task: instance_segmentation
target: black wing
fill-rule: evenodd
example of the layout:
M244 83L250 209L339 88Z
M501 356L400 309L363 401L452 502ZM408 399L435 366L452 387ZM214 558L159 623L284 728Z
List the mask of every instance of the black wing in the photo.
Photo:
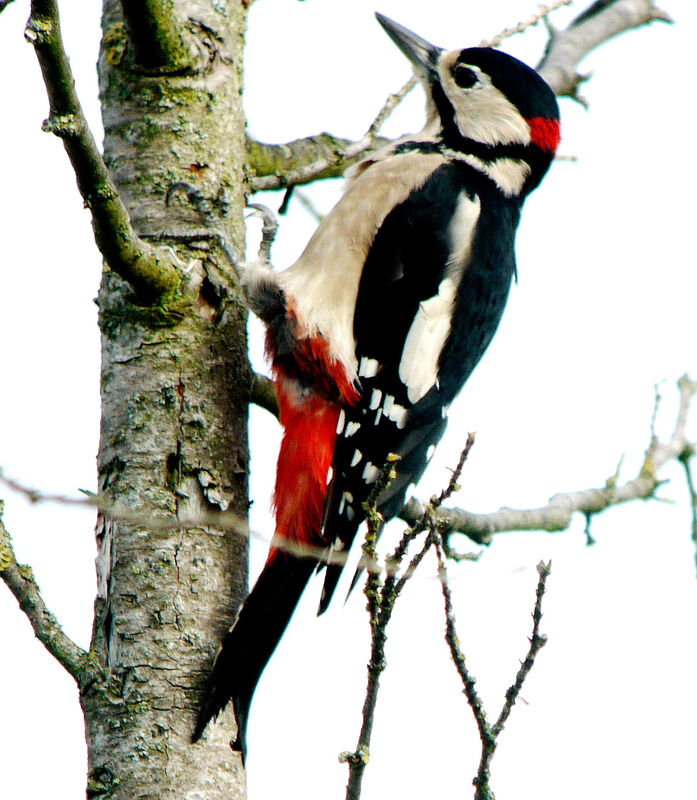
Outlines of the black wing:
M423 186L390 212L377 233L362 272L354 319L354 330L362 401L342 411L333 460L333 474L325 509L324 534L334 551L347 552L365 515L362 506L390 453L399 455L394 482L380 495L378 508L387 521L401 511L409 485L417 483L446 427L447 408L486 349L501 316L514 270L513 237L518 212L517 205L510 214L504 201L465 166L450 163L438 168ZM438 296L442 280L453 274L458 276L457 290L448 321L449 332L435 352L425 351L433 363L420 365L438 376L424 393L405 384L403 356L412 325L428 300ZM479 203L479 219L463 236L471 236L467 247L462 247L463 263L453 264L454 233L451 224L463 199ZM328 564L319 612L326 610L342 571L342 563ZM491 255L479 242L482 226L511 232L509 240L500 244Z

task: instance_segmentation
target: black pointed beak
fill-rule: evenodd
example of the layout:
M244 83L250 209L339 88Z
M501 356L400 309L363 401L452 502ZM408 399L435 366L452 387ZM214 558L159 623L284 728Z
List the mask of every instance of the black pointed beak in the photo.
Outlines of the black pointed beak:
M435 70L442 49L434 46L408 29L385 16L376 12L375 16L389 36L414 66L419 74L425 77Z

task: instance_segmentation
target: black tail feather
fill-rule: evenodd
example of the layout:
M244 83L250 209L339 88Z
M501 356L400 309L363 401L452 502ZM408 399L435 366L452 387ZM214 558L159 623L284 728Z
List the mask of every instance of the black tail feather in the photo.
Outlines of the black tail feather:
M246 731L250 704L259 679L285 630L316 565L315 560L292 557L280 552L265 566L250 594L240 609L236 621L225 636L208 681L192 738L193 743L199 740L209 722L232 700L238 727L237 737L232 747L246 757Z

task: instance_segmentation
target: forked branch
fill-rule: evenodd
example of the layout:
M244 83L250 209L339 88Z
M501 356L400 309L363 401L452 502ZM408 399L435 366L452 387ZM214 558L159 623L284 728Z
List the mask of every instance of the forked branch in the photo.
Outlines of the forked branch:
M531 670L538 652L546 644L546 637L540 634L540 624L542 616L541 605L546 586L546 581L551 571L551 563L545 564L541 561L537 568L539 577L536 593L536 600L533 612L533 628L529 643L528 651L516 675L514 682L506 692L505 701L496 721L492 726L487 720L487 715L476 688L476 681L467 666L465 658L460 648L446 567L442 549L437 541L438 572L442 590L446 622L445 638L449 648L453 662L463 684L463 688L477 725L481 743L481 753L478 771L473 781L475 788L474 800L493 800L494 796L490 786L490 767L498 742L498 738L503 729L523 686L524 681Z

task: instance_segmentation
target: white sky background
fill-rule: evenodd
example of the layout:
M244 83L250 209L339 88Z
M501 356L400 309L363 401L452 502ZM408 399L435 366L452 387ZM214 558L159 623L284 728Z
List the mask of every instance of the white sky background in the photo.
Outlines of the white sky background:
M520 278L496 338L450 415L450 428L418 492L424 498L443 485L470 429L479 435L455 502L475 511L540 505L555 492L602 485L624 454L622 477L636 475L648 437L655 382L664 381L658 432L667 435L674 421L677 376L688 370L696 378L695 339L693 76L688 56L695 48L695 4L662 0L678 25L655 24L605 45L581 65L595 76L583 89L591 111L562 100L563 152L579 161L557 164L525 208L517 249ZM491 718L495 716L527 646L539 559L554 561L544 607L543 631L549 637L507 726L491 771L498 800L695 796L694 753L697 719L697 594L686 490L678 468L660 493L675 504L638 503L604 514L592 523L597 545L586 548L581 517L566 534L502 534L477 564L450 568L460 639ZM0 16L3 183L0 218L6 260L0 271L0 463L11 475L49 492L94 489L98 432L99 347L95 304L100 261L62 144L39 129L48 107L33 51L21 37L29 3L18 0ZM436 44L452 48L471 45L530 15L535 4L521 0L400 2L256 0L249 17L246 104L251 135L266 141L283 141L326 130L342 136L360 137L383 102L410 75L407 63L371 16L377 8ZM313 585L259 686L250 721L249 800L342 797L347 773L336 754L355 747L365 680L368 628L360 592L315 620L319 585ZM441 595L431 562L416 575L394 618L363 797L470 797L479 751L476 730L444 645ZM84 797L85 751L81 715L72 681L44 650L8 591L0 586L0 765L3 797ZM33 565L47 603L81 647L88 647L94 589L93 514L54 506L32 507L2 487L6 520L20 560ZM66 42L88 118L100 138L95 71L99 3L62 2ZM252 411L254 527L272 534L267 508L279 431L267 413ZM298 255L315 224L295 201L273 251L277 266L287 266ZM510 39L504 49L535 65L545 40L541 30ZM422 101L414 94L386 128L391 136L420 127ZM335 202L339 181L306 190L324 211ZM591 2L555 15L560 25ZM261 568L264 545L253 552L253 569ZM282 196L274 193L263 200L276 208Z

